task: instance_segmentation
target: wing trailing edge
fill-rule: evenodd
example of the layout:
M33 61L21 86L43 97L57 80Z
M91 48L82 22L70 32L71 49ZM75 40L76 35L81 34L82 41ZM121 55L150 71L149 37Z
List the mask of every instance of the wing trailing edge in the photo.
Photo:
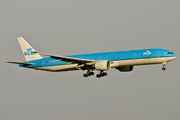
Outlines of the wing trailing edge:
M87 59L76 58L70 57L61 56L49 54L36 52L32 52L34 53L38 53L42 55L48 56L54 59L59 60L70 63L76 63L79 64L77 63L84 64L91 65L95 63L95 60Z

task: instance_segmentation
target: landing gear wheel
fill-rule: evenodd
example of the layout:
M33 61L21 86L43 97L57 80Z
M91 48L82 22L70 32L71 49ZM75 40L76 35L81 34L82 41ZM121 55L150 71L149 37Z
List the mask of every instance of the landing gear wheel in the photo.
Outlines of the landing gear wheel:
M107 73L102 71L101 70L100 74L97 74L96 77L98 78L102 77L107 76Z
M83 77L88 77L88 75L87 74L83 74Z
M94 75L94 72L90 72L91 75Z
M107 73L105 71L104 76L107 76Z
M104 73L100 73L100 76L103 77L104 75Z
M161 69L164 71L167 69L164 67Z
M91 74L89 73L87 73L87 76L91 76Z
M99 74L97 74L96 77L99 78L102 76Z

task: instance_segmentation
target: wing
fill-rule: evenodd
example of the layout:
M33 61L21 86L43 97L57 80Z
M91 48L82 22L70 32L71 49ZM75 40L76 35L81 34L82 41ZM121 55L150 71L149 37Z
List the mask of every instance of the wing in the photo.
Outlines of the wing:
M39 54L43 55L48 56L54 59L59 60L70 63L74 63L81 64L91 65L95 63L95 60L87 59L83 59L77 58L67 57L55 55L48 54L44 53L39 53L38 51ZM33 52L33 53L37 53L38 52Z
M35 63L27 63L17 62L13 62L7 61L6 63L18 64L29 65L35 65Z

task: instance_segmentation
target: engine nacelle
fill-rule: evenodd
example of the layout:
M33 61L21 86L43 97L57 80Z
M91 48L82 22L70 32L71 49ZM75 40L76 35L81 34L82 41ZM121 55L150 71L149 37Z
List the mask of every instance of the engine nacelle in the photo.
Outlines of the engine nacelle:
M132 71L134 66L121 66L117 68L116 69L122 72L128 72Z
M107 70L110 68L110 61L106 60L101 60L97 61L94 65L95 69L100 71Z

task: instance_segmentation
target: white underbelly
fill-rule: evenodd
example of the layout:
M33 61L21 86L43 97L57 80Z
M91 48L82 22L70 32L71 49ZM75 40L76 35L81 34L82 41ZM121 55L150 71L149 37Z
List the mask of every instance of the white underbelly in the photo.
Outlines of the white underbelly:
M161 63L169 61L170 60L166 57L162 57L164 58L154 58L140 59L135 59L127 60L113 61L112 65L111 63L111 68L113 68L121 66L128 66L141 65L156 64L161 64Z
M115 68L121 66L132 66L141 65L156 64L161 64L161 63L170 61L176 58L172 57L171 59L171 57L167 58L169 57L158 57L160 58L155 58L139 59L123 60L115 61L111 61L114 63L111 63L111 68ZM50 71L55 72L64 71L79 70L77 67L77 64L70 64L68 65L64 65L50 66L38 67L32 68L38 70Z
M77 64L72 64L68 65L64 65L52 66L38 67L37 67L33 69L39 70L50 71L57 72L61 71L65 71L78 70L77 68Z

